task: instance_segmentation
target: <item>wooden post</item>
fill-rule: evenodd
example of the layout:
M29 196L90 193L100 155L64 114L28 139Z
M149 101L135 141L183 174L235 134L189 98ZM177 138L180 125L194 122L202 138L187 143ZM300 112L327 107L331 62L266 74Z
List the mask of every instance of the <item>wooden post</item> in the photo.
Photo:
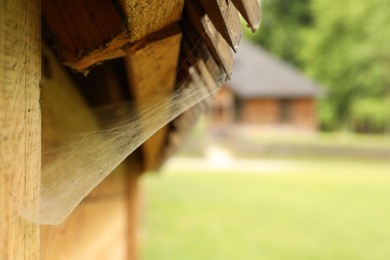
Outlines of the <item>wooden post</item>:
M128 169L126 179L127 214L128 223L127 230L127 260L135 260L139 259L138 251L139 245L139 228L140 220L142 216L141 193L140 183L142 170L142 166L139 162L140 160L139 155L136 153L131 155L125 163Z
M40 110L39 101L40 61L40 5L38 0L1 0L0 5L0 259L39 259L39 227L19 216L18 211L38 201L40 177L40 156L41 152L40 143Z

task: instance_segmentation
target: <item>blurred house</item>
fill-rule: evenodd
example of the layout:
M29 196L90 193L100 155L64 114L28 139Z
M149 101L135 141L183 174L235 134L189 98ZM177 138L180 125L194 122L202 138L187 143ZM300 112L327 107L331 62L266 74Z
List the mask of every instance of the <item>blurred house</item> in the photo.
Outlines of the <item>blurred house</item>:
M284 62L276 58L257 45L243 41L237 54L234 71L231 80L227 82L217 94L211 113L212 126L218 126L236 124L271 130L280 129L313 131L317 129L316 99L322 92L322 87L309 79L296 69Z

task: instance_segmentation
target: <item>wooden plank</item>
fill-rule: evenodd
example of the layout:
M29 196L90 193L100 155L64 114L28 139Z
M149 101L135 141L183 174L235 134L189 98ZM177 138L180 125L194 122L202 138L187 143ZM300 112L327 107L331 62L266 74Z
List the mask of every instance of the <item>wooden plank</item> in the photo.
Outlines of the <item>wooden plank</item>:
M91 259L98 260L127 259L127 247L128 239L127 228L128 224L127 207L126 176L128 169L125 164L122 164L105 180L94 189L67 218L64 222L57 226L41 225L41 260L68 260Z
M127 21L127 25L129 32L129 36L132 40L132 42L142 39L147 35L161 30L164 28L176 23L180 20L184 3L184 0L171 0L167 1L155 0L121 0L120 2Z
M215 60L212 56L209 49L208 49L200 36L189 27L187 27L185 31L185 37L182 43L181 51L180 62L182 68L179 72L180 77L183 81L190 76L186 71L190 67L195 65L201 63L200 67L198 70L204 82L211 84L215 84L225 78L225 72ZM196 122L201 113L209 107L211 101L206 99L200 102L190 109L182 113L182 114L172 121L170 125L170 133L166 147L161 162L165 161L167 159L177 150Z
M130 87L137 106L140 111L148 108L152 104L149 102L157 101L167 97L171 94L175 85L176 73L180 47L181 38L181 34L177 34L161 40L150 43L145 46L143 45L138 48L135 46L127 50L126 63ZM142 146L146 170L151 170L155 169L162 148L165 142L168 128L164 127L145 142ZM170 114L170 111L165 112Z
M215 92L222 82L222 79L215 80L215 79L211 73L203 59L200 59L195 66L198 71L200 76L200 80L202 80L204 84L204 89L210 92L210 96L215 93Z
M52 51L44 44L42 47L42 54L43 60L42 69L43 71L41 87L42 125L42 139L43 151L53 150L58 143L57 136L53 136L50 132L54 129L59 133L63 132L76 133L86 131L95 131L99 129L99 126L93 112L72 80L57 59Z
M260 23L262 14L260 5L259 0L231 0L241 14L252 30L253 34L259 27Z
M29 207L38 202L40 179L40 112L39 101L40 61L40 5L38 0L11 0L9 1L1 1L0 6L0 148L0 259L14 260L27 259L39 259L39 227L20 217L18 211Z
M129 91L124 63L122 58L113 60L107 61L100 65L95 67L89 71L88 75L86 76L80 73L75 73L71 75L73 80L85 98L92 107L96 107L99 115L102 116L103 108L109 106L111 111L122 106L124 102L129 99ZM100 117L102 119L100 123L107 123L112 120L117 121L115 114L111 114L111 117L107 118L107 120ZM103 125L103 130L111 126Z
M210 19L196 4L191 1L187 1L185 7L185 14L182 22L185 29L186 40L190 42L192 46L196 46L200 39L202 38L215 59L216 59L221 66L226 72L229 77L233 70L233 62L234 64L233 54L228 44L219 33L214 26ZM193 30L194 27L196 31Z
M142 192L140 182L143 169L142 165L139 164L140 160L138 153L135 153L130 156L126 163L127 165L127 173L125 181L126 185L127 210L127 231L126 229L127 237L127 259L132 260L139 259L138 254L139 244L140 220L142 216Z
M47 151L58 151L58 145L63 143L61 133L79 133L85 131L95 131L99 129L98 123L91 109L83 98L77 87L57 59L52 51L44 44L42 47L42 71L43 71L41 87L42 127L42 138L41 136L43 154L42 161L43 168L53 160L56 160L59 155L55 152L47 153ZM45 182L45 176L42 176L42 182Z
M219 31L223 37L232 48L236 52L240 42L242 31L239 17L238 12L235 6L231 4L229 0L199 0L208 16L213 23L217 31Z
M54 44L62 63L76 70L82 71L95 64L105 60L120 57L125 55L122 47L127 44L136 42L150 35L160 31L169 30L169 28L180 20L183 8L184 0L175 0L162 2L157 0L146 1L142 0L121 0L119 5L109 0L93 1L95 0L43 0L42 5L44 20L44 24L47 29L44 34L47 39Z
M93 0L42 0L42 8L45 24L49 30L46 34L54 43L61 61L74 69L83 70L89 66L100 61L117 57L124 54L119 48L130 41L127 32L126 24L122 22L120 14L118 14L112 1L106 0L97 1Z
M201 58L205 63L209 71L216 81L226 77L226 73L222 67L214 58L209 49L203 41L199 41L194 44L194 39L186 38L182 45L182 52L185 60L189 63L188 66L192 66L198 62Z
M137 189L129 189L129 185L135 185L134 176L139 176L142 171L139 158L135 151L131 160L123 163L105 180L91 192L63 223L57 226L41 226L41 249L42 259L64 259L68 260L77 259L132 259L128 255L136 255L137 223L136 216L137 208L131 209L131 205L138 205L135 200ZM47 133L48 129L53 128L77 132L85 129L98 130L99 126L95 118L93 111L84 100L73 81L65 71L48 48L44 45L43 54L45 78L42 86L43 124L43 132L42 141L45 149L55 149L56 139L51 139L51 135ZM93 84L100 80L101 82L94 85L96 93L91 102L97 104L102 104L102 96L105 95L107 101L111 100L117 103L121 98L119 92L120 84L116 77L114 64L106 64L98 68L97 75L92 72L91 79L83 81L76 80L77 83L89 83ZM103 91L102 87L110 87Z
M205 110L205 105L202 101L180 115L176 119L172 121L171 125L170 132L168 139L167 144L164 149L160 163L162 164L172 156L178 150L190 133L193 128L197 122L200 116Z
M188 67L195 65L200 74L201 79L205 85L205 89L209 89L208 85L214 87L224 78L224 72L218 65L212 57L209 51L202 41L198 42L195 46L190 47L191 44L184 40L182 46L181 62L189 63L184 66L188 69ZM176 152L197 121L200 115L210 107L211 97L210 99L206 99L198 103L188 110L184 112L171 122L170 127L170 132L166 147L165 146L160 164L162 163Z

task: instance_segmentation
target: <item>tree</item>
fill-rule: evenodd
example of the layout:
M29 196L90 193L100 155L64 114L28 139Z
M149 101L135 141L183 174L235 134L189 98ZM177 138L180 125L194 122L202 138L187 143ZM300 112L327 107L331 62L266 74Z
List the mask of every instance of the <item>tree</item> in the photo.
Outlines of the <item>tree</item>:
M383 103L385 98L390 96L390 26L390 0L342 0L293 0L289 1L273 0L263 0L264 17L259 33L253 39L272 52L304 70L305 73L328 87L327 97L321 101L320 107L327 108L320 112L321 125L325 128L348 126L356 109L356 100L367 98L376 99Z
M256 34L246 33L248 37L259 43L264 47L280 57L299 67L300 65L300 60L296 54L300 47L301 43L300 33L304 27L309 26L312 22L312 18L310 8L310 0L289 1L283 0L265 0L261 2L263 11L263 17L260 28L259 33Z

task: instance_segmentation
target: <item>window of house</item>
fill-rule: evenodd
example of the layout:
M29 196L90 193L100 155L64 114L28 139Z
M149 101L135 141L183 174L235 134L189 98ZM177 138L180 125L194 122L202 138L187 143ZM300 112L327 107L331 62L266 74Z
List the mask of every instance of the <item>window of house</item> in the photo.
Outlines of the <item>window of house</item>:
M292 106L291 104L291 100L280 100L279 103L279 121L282 122L286 122L290 121L291 117L291 110Z

